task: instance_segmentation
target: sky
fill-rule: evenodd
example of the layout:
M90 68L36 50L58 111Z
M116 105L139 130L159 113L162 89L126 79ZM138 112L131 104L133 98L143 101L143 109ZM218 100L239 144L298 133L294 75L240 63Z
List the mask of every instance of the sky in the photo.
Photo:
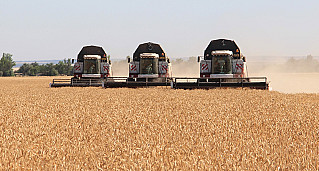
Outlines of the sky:
M112 0L79 0L75 1L67 0L0 0L0 53L8 53L13 54L13 59L17 61L26 60L57 60L67 58L75 58L83 46L90 45L102 46L107 53L114 59L123 59L127 56L131 56L139 44L150 41L161 44L165 52L172 58L177 58L203 55L205 49L211 40L222 38L233 39L239 46L246 57L253 56L305 56L309 54L319 57L319 9L318 11L319 1L315 0L226 0Z

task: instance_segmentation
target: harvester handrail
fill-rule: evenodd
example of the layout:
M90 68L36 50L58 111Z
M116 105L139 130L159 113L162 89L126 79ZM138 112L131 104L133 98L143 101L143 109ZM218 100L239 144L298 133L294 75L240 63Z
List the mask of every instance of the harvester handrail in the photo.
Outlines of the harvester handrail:
M54 78L56 79L52 79L55 80L71 80L68 78Z
M173 81L174 88L182 88L186 89L201 88L208 89L206 88L227 87L243 87L241 88L248 87L262 89L266 89L270 88L268 86L269 84L266 77L256 77L236 78L221 78L201 77L202 78L195 77L176 77L173 79L174 83Z
M221 78L215 77L217 78L205 77L200 77L202 78L196 77L173 77L173 79L176 83L177 81L175 80L187 80L187 82L192 79L194 80L207 79L205 80L210 79L219 79L220 81L224 79L225 80L241 80L241 81L249 79L249 80L253 79L251 80L264 80L264 82L267 82L267 77L250 77L240 78L242 77L238 78Z
M125 78L125 79L129 77L119 76L117 77L106 77L109 78Z
M69 83L72 81L69 79L53 79L53 84L56 83Z

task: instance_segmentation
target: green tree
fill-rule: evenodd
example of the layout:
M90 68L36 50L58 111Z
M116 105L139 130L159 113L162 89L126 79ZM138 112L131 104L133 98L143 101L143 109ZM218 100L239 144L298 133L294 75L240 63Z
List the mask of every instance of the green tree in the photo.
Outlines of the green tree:
M55 65L55 68L58 72L58 74L63 75L61 74L66 75L71 75L73 74L72 69L73 71L73 67L72 64L71 59L64 59L63 61L59 61L58 64Z
M55 65L52 63L50 63L42 66L44 66L44 72L42 74L46 76L55 76L59 74L57 70L55 69Z
M26 76L35 76L39 74L39 64L35 62L30 64L25 63L15 72L20 73L21 73Z
M15 72L20 73L21 73L26 76L29 75L30 75L30 73L32 65L25 63Z
M7 53L3 53L3 55L1 59L0 60L0 76L14 76L14 73L12 68L17 64L13 61L12 56L12 54Z
M31 64L30 75L35 76L40 74L39 71L39 64L36 62L32 63Z

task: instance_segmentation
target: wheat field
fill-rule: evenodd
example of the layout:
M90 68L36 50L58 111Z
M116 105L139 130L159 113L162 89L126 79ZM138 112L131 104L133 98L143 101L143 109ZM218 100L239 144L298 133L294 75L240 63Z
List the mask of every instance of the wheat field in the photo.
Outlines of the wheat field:
M0 78L0 168L5 169L39 169L44 170L61 169L76 170L74 169L107 170L113 169L124 170L224 170L319 170L319 94L283 94L278 92L257 90L225 89L203 90L175 90L168 88L144 88L130 89L126 88L110 89L105 89L93 87L83 88L49 88L49 83L53 77L27 77L23 78Z

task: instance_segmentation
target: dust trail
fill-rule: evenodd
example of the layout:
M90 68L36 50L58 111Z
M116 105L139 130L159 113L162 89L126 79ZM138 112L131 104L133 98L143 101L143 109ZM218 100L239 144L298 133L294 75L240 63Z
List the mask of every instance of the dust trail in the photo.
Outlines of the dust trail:
M115 77L128 77L128 69L129 65L127 61L128 60L119 60L121 61L116 61L112 63L112 69L114 78Z
M284 61L281 59L275 60L271 60L271 62L247 62L248 66L249 76L266 76L270 82L270 87L275 91L286 93L319 93L319 61L315 59L309 54L306 58L298 59L290 58Z
M178 59L172 60L172 73L173 77L199 77L200 72L199 71L199 64L196 57L189 57L191 58L182 59Z
M272 73L268 72L270 73L265 73L251 74L251 76L266 76L267 78L270 82L270 86L274 91L278 91L284 93L319 93L319 73Z

